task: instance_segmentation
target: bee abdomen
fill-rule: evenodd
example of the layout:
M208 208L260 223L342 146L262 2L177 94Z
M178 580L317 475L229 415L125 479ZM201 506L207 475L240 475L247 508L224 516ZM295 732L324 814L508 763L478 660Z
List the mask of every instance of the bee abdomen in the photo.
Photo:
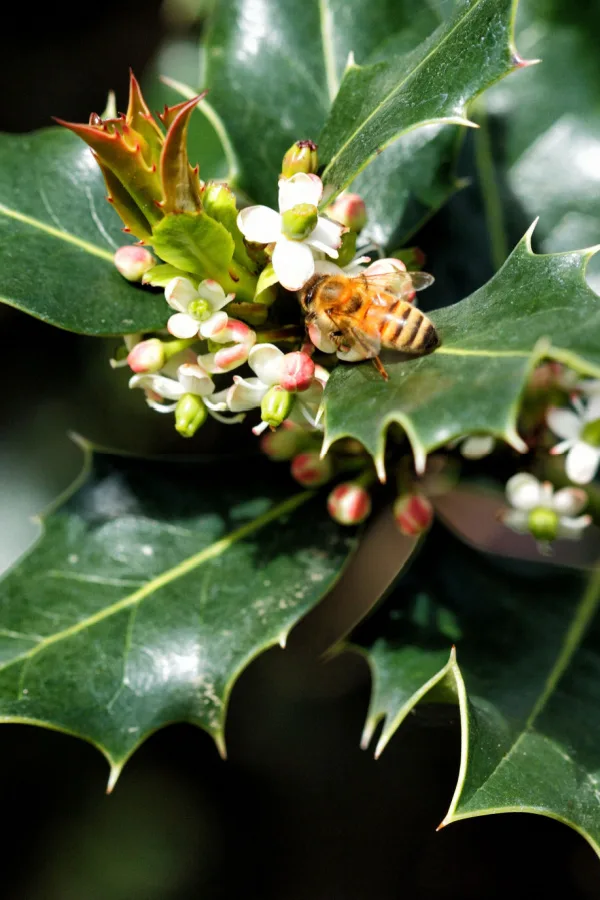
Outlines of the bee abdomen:
M432 350L439 345L438 335L435 328L428 318L419 310L407 303L405 304L400 301L389 311L396 316L387 320L381 332L382 343L397 350L417 354L423 354Z

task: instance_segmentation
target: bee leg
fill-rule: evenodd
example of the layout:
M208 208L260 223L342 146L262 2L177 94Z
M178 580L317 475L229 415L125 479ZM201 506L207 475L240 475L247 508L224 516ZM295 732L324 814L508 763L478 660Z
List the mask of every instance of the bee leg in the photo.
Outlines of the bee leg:
M378 373L382 376L385 381L389 381L389 377L378 355L371 360L375 367Z

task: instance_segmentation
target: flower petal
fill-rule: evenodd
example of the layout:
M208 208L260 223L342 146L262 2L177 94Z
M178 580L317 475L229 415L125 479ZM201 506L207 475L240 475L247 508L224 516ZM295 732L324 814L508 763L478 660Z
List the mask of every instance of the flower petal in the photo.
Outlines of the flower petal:
M585 420L588 422L600 419L600 394L596 393L589 396L589 399L585 414Z
M237 220L238 227L248 241L265 244L278 240L281 233L281 217L277 212L265 206L251 206L240 211Z
M161 413L169 413L174 411L177 407L177 403L169 403L167 404L158 402L153 399L149 396L146 397L146 402L149 407L155 411Z
M576 382L574 386L575 390L579 391L588 396L591 396L600 394L600 379L587 379L585 380Z
M555 434L564 439L576 439L579 435L581 424L580 420L576 413L566 408L557 408L553 407L548 410L546 417L546 421L549 427Z
M185 393L192 393L201 396L206 396L214 392L215 387L214 383L205 369L198 365L188 364L183 364L178 371L178 380Z
M337 351L337 357L341 360L347 362L357 362L372 358L378 355L380 347L380 343L378 341L376 347L372 346L363 346L357 342L353 346L346 349Z
M321 180L318 176L303 173L299 173L287 179L283 178L279 180L279 207L281 214L299 204L309 204L317 207L323 194L323 185Z
M528 516L525 511L517 509L506 509L501 516L501 520L504 525L514 531L523 534L529 533L528 522Z
M315 274L328 275L342 275L347 274L347 268L342 268L336 264L328 260L316 260L314 266Z
M230 388L226 388L209 396L211 400L205 399L204 401L207 408L214 411L225 411L229 409L227 399Z
M464 440L461 445L460 452L463 457L467 459L476 460L481 459L493 452L496 441L494 437L490 435L472 435Z
M161 370L161 374L175 380L176 382L178 375L178 370L183 363L197 364L198 360L198 355L190 348L180 351L167 360L165 364Z
M594 477L600 462L600 448L593 447L583 442L577 442L569 451L566 458L565 470L568 477L574 484L588 484Z
M322 352L328 354L336 352L337 346L330 338L329 336L324 334L315 322L313 322L308 325L308 335L313 345Z
M165 288L165 297L170 307L180 312L186 313L190 302L198 298L198 293L192 282L188 279L180 276L169 281Z
M323 217L319 217L315 228L305 242L335 259L338 255L337 251L341 245L342 241L343 227L336 223Z
M393 274L406 272L406 266L402 261L394 258L384 258L375 261L369 265L365 273L369 275L380 274Z
M567 539L576 540L580 538L583 530L592 523L592 517L586 514L576 518L566 517L561 517L559 523L557 537Z
M273 344L260 344L254 346L251 350L248 359L248 363L263 384L271 386L280 382L282 372L281 372L285 354Z
M227 302L225 291L218 282L213 279L205 279L199 284L197 293L199 297L208 301L214 309L219 309Z
M228 392L227 402L229 409L233 412L240 412L249 410L260 405L263 397L269 388L257 378L242 379L238 377L234 377L234 383Z
M371 258L366 256L356 257L351 263L343 267L343 273L350 277L354 277L365 272L365 264L370 263Z
M538 480L532 475L527 473L518 473L510 478L506 485L506 494L508 502L517 510L528 511L539 505L542 492L542 486Z
M229 318L226 312L222 311L217 311L206 320L200 324L198 330L204 339L214 338L215 334L221 332L227 325Z
M151 391L160 396L167 399L176 400L180 398L185 391L179 381L157 374L140 374L132 376L129 382L129 388L140 388Z
M273 255L272 262L277 278L283 287L291 291L296 291L301 289L314 273L315 263L309 246L303 242L293 241L282 238L277 241Z
M172 336L181 339L189 339L198 335L199 329L199 322L191 316L184 313L177 313L169 317L167 325L167 329Z
M575 516L584 509L588 501L587 495L585 491L581 489L567 487L556 492L553 499L553 509L562 516Z

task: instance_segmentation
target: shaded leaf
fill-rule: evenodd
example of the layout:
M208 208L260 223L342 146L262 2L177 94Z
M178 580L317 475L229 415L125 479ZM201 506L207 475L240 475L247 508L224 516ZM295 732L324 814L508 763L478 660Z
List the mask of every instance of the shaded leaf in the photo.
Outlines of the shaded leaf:
M375 459L380 475L384 474L385 435L389 424L396 421L403 427L414 451L417 468L422 470L428 452L465 433L490 433L523 450L523 444L516 431L516 421L521 393L531 368L542 358L551 358L565 363L586 374L600 375L600 307L597 296L585 283L584 271L593 250L551 255L532 254L529 231L500 270L486 285L465 300L430 314L443 344L431 355L407 361L395 361L393 352L384 360L390 379L386 383L369 363L340 365L334 371L325 391L326 448L343 435L360 440Z
M370 239L379 246L393 249L402 245L420 228L433 212L442 206L460 186L454 170L463 136L462 129L441 125L422 126L402 136L367 166L352 183L351 190L365 198L369 218L361 237Z
M378 153L404 133L420 126L437 122L468 124L466 106L469 100L516 67L515 51L512 45L512 29L515 4L510 0L465 0L456 5L453 15L411 53L397 57L391 53L385 61L362 66L354 64L349 66L320 139L322 161L327 163L322 178L334 194L346 187ZM395 44L392 39L387 47L390 52Z
M284 642L292 626L319 600L339 574L354 541L321 512L323 499L308 492L290 494L289 487L256 469L251 487L244 471L237 474L195 464L158 464L96 455L66 501L47 520L44 535L31 552L6 576L1 585L0 670L0 718L4 721L30 722L64 730L93 742L111 762L113 782L126 759L150 733L172 721L189 721L209 731L223 752L226 705L235 680L252 659L266 648Z
M164 326L168 315L164 297L127 282L118 274L112 262L114 251L129 240L122 233L119 219L106 201L106 189L100 171L89 150L78 138L62 129L51 128L23 136L0 135L0 296L2 301L61 328L88 334L106 335L156 329Z
M599 804L600 754L597 710L600 699L600 635L596 613L600 599L600 576L538 564L513 563L472 552L441 529L431 536L416 565L400 583L395 597L364 630L362 644L373 671L374 689L363 741L367 745L380 719L386 720L376 748L379 754L407 714L420 699L459 703L462 732L462 758L456 791L443 825L468 817L519 810L548 815L574 827L600 852L600 808Z
M536 238L547 252L576 248L597 242L600 231L600 195L598 189L598 159L600 155L600 68L595 37L600 21L598 4L570 4L553 0L532 0L520 9L518 46L522 53L542 59L540 63L519 77L512 76L493 88L485 97L491 143L489 150L490 174L496 184L485 178L482 188L486 194L498 190L504 207L504 220L496 226L507 231L509 240L532 216L541 216Z
M209 99L226 124L236 149L239 185L255 199L274 205L282 156L295 139L317 138L328 115L351 52L361 64L408 54L442 22L451 4L442 2L438 7L395 0L375 0L366 16L362 0L312 0L299 6L291 0L275 4L263 9L248 0L220 0L206 44L207 68L202 86L210 87ZM455 136L449 129L439 136L435 127L418 136L408 136L373 164L373 177L363 176L353 187L365 197L371 218L366 235L382 244L394 236L399 240L453 192L455 179L452 170Z

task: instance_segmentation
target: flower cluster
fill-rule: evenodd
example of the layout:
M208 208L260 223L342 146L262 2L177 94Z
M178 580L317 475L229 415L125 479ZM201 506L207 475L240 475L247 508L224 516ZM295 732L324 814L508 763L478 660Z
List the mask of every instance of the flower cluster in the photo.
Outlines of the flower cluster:
M381 329L351 341L335 324L331 309L313 313L306 296L326 276L365 276L396 297L415 305L415 291L431 282L431 276L406 270L421 269L425 258L419 248L407 248L391 258L370 260L373 248L361 238L368 214L361 196L346 191L329 203L319 172L318 148L311 140L299 140L284 154L278 184L278 209L253 204L239 209L233 189L221 182L203 182L187 158L186 135L189 118L199 98L171 107L154 120L132 75L127 114L103 120L94 114L87 125L64 124L90 144L106 181L111 203L141 244L119 248L113 263L124 278L162 288L169 313L165 329L147 335L124 335L125 349L114 365L131 367L130 387L142 390L151 409L173 415L176 431L191 438L210 416L224 424L240 423L249 414L262 451L273 460L289 462L291 476L307 490L330 485L326 508L335 520L346 525L362 523L372 510L371 487L376 478L373 462L361 444L346 438L323 453L322 399L332 366L373 357L381 374L388 377L378 358ZM509 478L505 489L509 505L500 516L507 527L533 536L544 553L555 539L579 537L592 521L583 511L588 499L581 486L590 483L600 466L600 381L579 381L575 374L558 363L544 362L533 371L523 397L518 425L520 449L531 453L532 468L555 455L566 454L564 472L571 485L556 491L550 482L521 471ZM406 454L398 461L389 450L388 468L396 467L396 494L392 509L395 524L404 536L417 539L433 522L437 496L454 489L460 467L476 466L489 454L503 451L497 436L487 433L456 434L442 453L428 459L425 472L417 476Z

